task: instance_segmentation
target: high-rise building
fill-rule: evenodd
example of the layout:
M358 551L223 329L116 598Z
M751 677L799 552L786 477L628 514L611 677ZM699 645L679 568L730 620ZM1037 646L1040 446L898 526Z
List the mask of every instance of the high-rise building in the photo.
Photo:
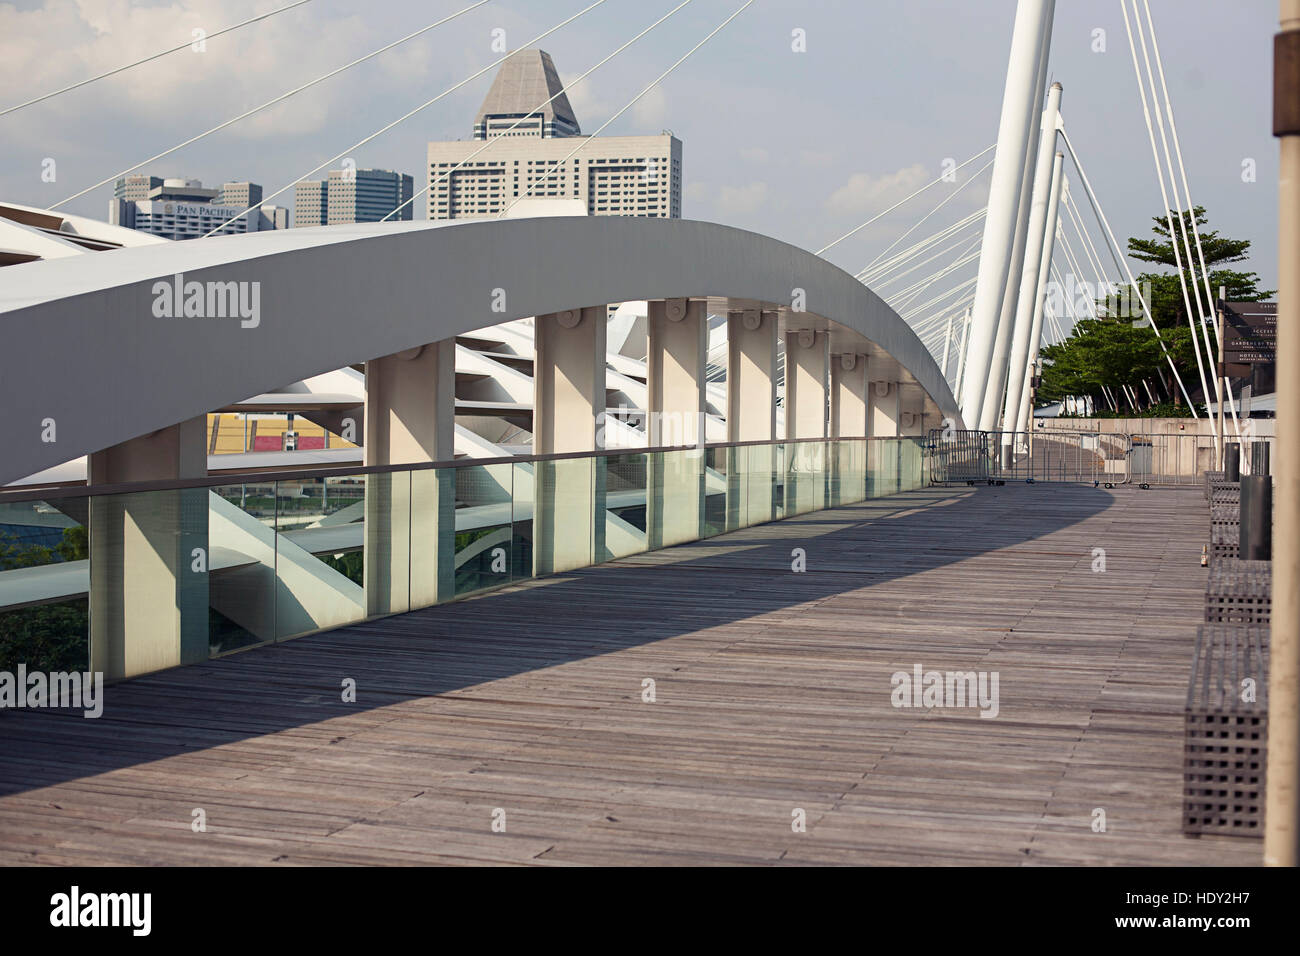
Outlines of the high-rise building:
M429 219L481 218L500 214L517 201L528 199L579 200L587 214L681 218L681 142L669 132L657 136L583 137L550 55L540 50L520 50L512 54L501 66L475 120L472 141L430 142L427 150L428 214ZM501 140L482 149L484 140Z
M215 202L220 205L236 206L243 210L262 203L263 188L258 184L247 182L229 182L220 186Z
M162 186L164 180L160 177L137 174L118 179L115 185L114 198L118 200L136 201L147 200L151 190Z
M218 189L205 188L199 180L186 178L166 178L136 175L119 179L115 186L115 195L109 206L109 223L175 240L198 238L225 224L224 233L242 233L288 227L288 210L278 206L259 206L263 192L261 185L252 182L226 183ZM260 207L244 216L240 214L254 205Z
M294 225L300 227L325 225L327 220L327 202L326 183L322 181L302 181L295 186Z
M286 229L291 227L290 210L286 207L275 205L262 205L260 209L261 219L258 230L275 229Z
M411 175L383 169L349 169L331 170L325 181L304 181L297 184L295 196L295 225L300 226L326 225L375 222L390 218L395 220L412 220L413 179Z

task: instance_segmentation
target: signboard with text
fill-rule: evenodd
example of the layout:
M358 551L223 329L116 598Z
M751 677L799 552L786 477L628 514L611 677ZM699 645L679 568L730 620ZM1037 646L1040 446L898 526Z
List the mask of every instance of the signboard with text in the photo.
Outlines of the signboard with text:
M1224 333L1223 342L1225 362L1229 364L1273 364L1276 360L1276 337L1277 307L1275 302L1222 302L1224 318Z

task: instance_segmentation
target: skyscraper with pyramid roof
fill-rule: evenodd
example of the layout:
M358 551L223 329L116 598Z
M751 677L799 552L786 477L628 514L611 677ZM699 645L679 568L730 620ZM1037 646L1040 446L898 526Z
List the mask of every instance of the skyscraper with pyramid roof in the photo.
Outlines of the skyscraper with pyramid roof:
M648 136L584 137L551 57L544 50L517 50L502 63L474 121L472 140L428 143L426 199L429 219L492 218L514 207L512 215L526 208L529 214L625 215L670 218L681 217L681 142L669 132Z

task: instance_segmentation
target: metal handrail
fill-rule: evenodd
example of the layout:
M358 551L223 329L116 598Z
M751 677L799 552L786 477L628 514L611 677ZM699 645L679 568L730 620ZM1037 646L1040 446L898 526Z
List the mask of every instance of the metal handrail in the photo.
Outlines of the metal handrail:
M229 485L372 475L480 466L531 463L629 455L751 447L850 441L894 441L908 439L923 441L925 436L851 436L838 437L722 442L688 445L622 448L526 456L509 456L490 458L469 458L401 464L338 466L214 475L194 478L93 485L48 486L0 491L0 503L49 500L159 491L221 487Z

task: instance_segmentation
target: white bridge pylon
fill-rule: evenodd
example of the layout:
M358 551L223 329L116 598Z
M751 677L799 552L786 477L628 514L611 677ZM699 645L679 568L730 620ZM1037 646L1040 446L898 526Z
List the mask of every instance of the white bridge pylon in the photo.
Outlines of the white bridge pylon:
M962 410L972 429L995 430L1002 402L1028 229L1034 168L1055 5L1055 0L1019 0L1015 20L977 278L961 400Z

